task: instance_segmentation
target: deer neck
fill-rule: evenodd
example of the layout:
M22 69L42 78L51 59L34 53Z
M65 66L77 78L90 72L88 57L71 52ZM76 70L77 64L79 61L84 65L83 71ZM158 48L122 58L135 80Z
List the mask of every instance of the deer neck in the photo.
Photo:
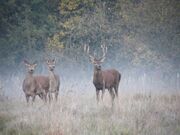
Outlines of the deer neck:
M27 78L32 78L33 77L33 73L29 72L28 71Z
M55 77L54 71L49 70L49 76L52 81L53 79L54 81Z
M94 69L94 72L93 81L97 83L101 83L103 78L102 74L102 70L100 70Z

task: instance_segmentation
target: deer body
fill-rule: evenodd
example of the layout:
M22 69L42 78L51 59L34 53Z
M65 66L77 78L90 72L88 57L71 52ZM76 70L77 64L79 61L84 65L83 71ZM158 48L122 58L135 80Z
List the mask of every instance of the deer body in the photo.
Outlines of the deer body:
M106 70L94 71L93 82L93 83L97 89L98 90L103 90L104 87L106 89L115 88L118 83L119 85L119 83L121 76L119 72L117 70L113 69L108 69L110 70Z
M108 90L111 96L112 100L112 104L113 106L113 102L116 94L117 99L118 97L118 91L119 83L121 78L121 74L116 70L114 69L104 70L98 69L98 70L95 68L93 79L93 83L96 89L97 102L99 102L99 92L102 91L102 95L101 98L103 101L103 97L104 95L105 89L109 89ZM114 92L113 90L114 88Z
M37 96L38 94L41 99L43 99L44 92L45 93L43 88L39 81L38 80L34 75L33 77L34 70L37 64L31 64L26 61L24 61L24 62L28 69L28 73L25 78L23 82L23 83L22 87L25 94L27 103L29 102L29 98L32 97L32 101L34 102L36 94Z
M28 74L24 80L23 83L23 90L26 96L34 96L34 94L36 93L36 89L37 85L36 87L37 84L35 79L32 74Z
M57 102L59 90L60 85L60 81L59 76L54 73L55 64L55 60L54 59L52 60L48 60L47 63L49 70L49 77L48 75L49 83L49 91L48 89L49 93L48 91L49 95L49 101L51 101L52 97L52 93L56 94L55 95L55 98Z

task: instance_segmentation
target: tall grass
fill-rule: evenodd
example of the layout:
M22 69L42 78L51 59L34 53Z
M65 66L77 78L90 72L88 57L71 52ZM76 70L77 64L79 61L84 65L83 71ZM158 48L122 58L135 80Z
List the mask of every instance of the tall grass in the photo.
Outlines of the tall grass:
M130 94L120 93L119 99L115 101L115 106L113 110L111 108L110 97L107 91L105 95L104 101L97 106L94 93L80 94L71 92L67 94L61 95L57 103L45 104L40 100L36 100L33 105L26 105L25 98L19 99L14 99L10 101L2 102L0 104L0 135L37 135L104 135L180 135L180 94L148 94L144 93Z

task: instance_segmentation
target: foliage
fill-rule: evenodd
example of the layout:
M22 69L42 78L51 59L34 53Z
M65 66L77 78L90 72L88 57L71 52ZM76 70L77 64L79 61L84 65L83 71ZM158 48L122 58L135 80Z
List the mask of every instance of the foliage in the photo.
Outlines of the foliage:
M15 66L21 62L24 57L28 57L28 54L33 55L37 51L43 52L47 48L59 50L66 55L64 56L71 59L75 55L80 63L83 61L82 54L82 49L85 44L89 44L96 54L99 52L101 44L105 43L109 47L107 61L111 61L112 66L118 63L120 68L125 69L127 66L133 68L141 68L149 70L154 69L163 69L167 71L171 70L178 71L180 66L179 28L179 23L178 11L180 4L178 0L151 0L153 1L145 0L103 0L99 1L91 0L34 0L30 1L26 0L2 0L0 6L0 18L1 16L0 27L1 30L0 35L0 61L5 68ZM2 65L0 69L4 69Z

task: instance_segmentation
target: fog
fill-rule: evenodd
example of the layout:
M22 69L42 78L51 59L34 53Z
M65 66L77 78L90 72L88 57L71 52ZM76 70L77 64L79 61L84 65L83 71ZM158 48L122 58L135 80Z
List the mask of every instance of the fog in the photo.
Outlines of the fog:
M122 76L119 87L119 91L128 93L137 92L176 92L180 90L180 63L179 28L178 5L177 1L141 1L137 0L133 1L101 1L85 3L81 2L67 4L65 1L54 1L50 4L48 0L44 5L36 3L23 2L28 6L24 9L23 4L16 2L6 3L0 7L3 9L2 16L0 39L0 64L0 86L2 93L9 97L20 97L24 95L22 88L22 83L27 71L23 62L24 58L31 62L37 61L38 66L35 71L34 75L48 75L48 70L46 64L45 59L52 58L56 58L56 64L55 73L59 75L61 83L60 90L60 94L67 93L68 91L86 93L91 92L95 95L95 89L92 82L93 78L93 67L83 49L85 44L90 45L90 52L97 57L102 56L101 47L99 47L103 44L107 45L108 49L105 61L102 65L102 70L114 68L118 70ZM15 14L5 10L15 6L19 7L20 13L16 8L12 8ZM11 19L6 19L11 15ZM43 10L39 11L40 6Z
M156 70L146 71L145 69L126 67L127 68L122 68L123 63L114 64L112 66L111 62L113 63L113 59L107 57L102 65L102 69L104 70L113 68L118 70L121 74L121 79L119 87L119 92L126 93L148 93L175 92L179 91L180 87L180 80L179 73L170 75L163 72L164 71ZM75 93L86 94L90 93L95 96L95 88L93 84L93 73L94 67L92 63L91 64L87 56L88 55L81 56L85 59L80 65L78 59L76 62L72 62L69 58L65 58L57 54L50 57L56 59L56 64L55 73L60 76L60 94L63 95L69 93ZM27 73L27 69L23 62L15 68L17 69L12 69L0 78L2 91L5 96L12 98L25 97L22 89L22 83ZM43 56L43 52L38 53L41 58L37 62L38 66L35 70L34 75L43 75L48 76L48 68L45 60ZM29 61L32 62L36 59L35 58L31 59L29 56Z

